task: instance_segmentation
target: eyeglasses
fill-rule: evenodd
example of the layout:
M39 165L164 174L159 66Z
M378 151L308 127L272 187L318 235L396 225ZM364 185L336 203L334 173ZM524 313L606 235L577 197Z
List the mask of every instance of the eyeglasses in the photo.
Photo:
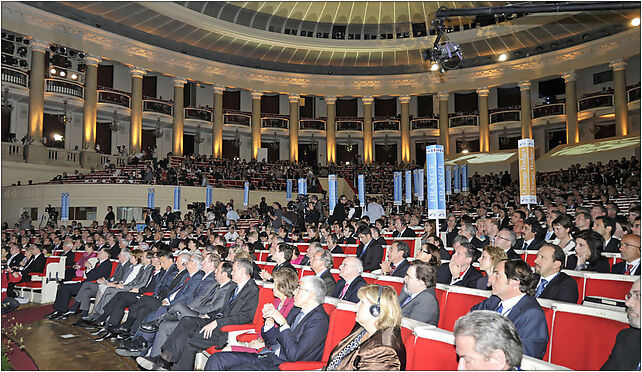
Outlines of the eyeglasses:
M625 300L627 301L632 298L634 298L634 300L640 300L641 296L639 291L637 292L631 293L627 293L625 296Z
M497 238L503 239L507 241L509 241L511 240L507 238L500 235L497 235Z
M623 242L622 241L621 246L626 246L640 249L642 247L635 245L634 245L627 243Z

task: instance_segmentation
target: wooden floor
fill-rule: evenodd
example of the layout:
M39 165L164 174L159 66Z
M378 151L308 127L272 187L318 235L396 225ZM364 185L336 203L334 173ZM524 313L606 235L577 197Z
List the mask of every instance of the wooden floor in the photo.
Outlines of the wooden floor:
M95 342L89 332L81 328L69 326L80 316L76 315L67 320L53 321L44 319L27 325L32 328L23 331L23 346L40 370L139 370L137 363L131 358L118 356L115 352L115 347L119 347L120 341L113 339L111 341ZM63 338L62 335L74 335L75 337Z

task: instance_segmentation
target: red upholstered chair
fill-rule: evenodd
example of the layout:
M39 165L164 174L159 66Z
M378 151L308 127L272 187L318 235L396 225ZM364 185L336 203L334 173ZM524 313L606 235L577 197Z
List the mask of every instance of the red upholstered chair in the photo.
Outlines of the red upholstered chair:
M444 311L440 313L439 328L451 331L454 329L454 324L459 317L468 313L471 307L487 299L490 295L490 291L474 289L458 286L449 286L448 293L445 304Z
M406 370L411 370L411 363L414 358L415 344L416 334L415 336L415 331L421 328L434 328L434 326L421 322L408 318L402 318L401 327L401 334L404 345L406 349Z
M375 284L375 283L379 276L376 274L374 274L365 272L361 275L367 283L368 284Z
M526 253L526 257L525 261L527 262L529 266L534 267L535 263L534 262L537 257L537 250L529 250L525 251Z
M584 297L593 296L603 297L620 300L624 300L625 296L629 291L634 282L640 277L638 276L624 275L616 274L586 273L584 276L585 282L584 293Z
M341 246L344 252L344 254L352 255L356 255L358 245L343 245Z
M340 272L340 270L338 269L331 269L330 272L335 280L335 281L339 281L341 279L339 274Z
M393 287L396 291L398 295L402 293L401 292L403 287L403 278L383 275L381 275L376 279L375 283L380 285Z
M547 327L549 331L549 337L551 332L553 324L554 313L553 306L556 302L554 300L544 299L536 299L542 308L544 312L546 319L547 323ZM543 358L544 362L549 360L550 348L552 344L549 340L549 344L547 350Z
M416 335L413 355L407 359L406 366L406 370L457 370L458 363L454 343L454 336L451 332L432 327L427 327L414 330Z
M622 312L571 304L556 303L553 307L554 311L550 342L550 362L559 365L576 370L598 370L608 358L618 332L629 326L626 314Z
M335 268L339 268L343 261L346 257L350 256L351 255L341 254L332 254L333 263L333 267Z

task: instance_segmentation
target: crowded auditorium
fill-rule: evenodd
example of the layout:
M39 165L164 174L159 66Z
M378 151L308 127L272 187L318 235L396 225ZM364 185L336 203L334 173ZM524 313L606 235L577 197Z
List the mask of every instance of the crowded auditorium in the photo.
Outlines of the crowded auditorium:
M2 2L1 124L2 370L590 370L640 370L640 179L640 48L640 2L316 1L193 1Z

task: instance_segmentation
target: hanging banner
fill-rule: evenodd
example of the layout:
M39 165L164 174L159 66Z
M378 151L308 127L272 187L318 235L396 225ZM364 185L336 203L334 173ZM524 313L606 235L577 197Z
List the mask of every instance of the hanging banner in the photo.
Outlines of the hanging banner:
M417 172L417 185L415 190L416 190L418 200L422 202L425 200L424 189L424 169L418 169Z
M411 204L412 202L412 173L409 169L408 171L405 171L405 179L406 193L405 200L406 204Z
M286 184L286 200L288 201L292 200L292 181L291 179L287 179Z
M419 185L418 175L418 171L419 170L415 169L412 171L413 175L413 185L415 192L415 193L418 198L419 189L418 185Z
M301 178L299 179L298 180L298 194L303 195L307 195L307 179L305 178Z
M394 172L394 205L399 206L397 205L402 205L402 195L403 191L402 178L402 173L400 172Z
M535 174L535 160L534 156L535 148L533 139L522 139L518 141L519 167L520 189L520 204L537 204Z
M246 181L244 184L244 193L243 204L246 208L248 206L249 200L249 182Z
M461 179L462 181L461 186L462 192L467 192L469 191L468 178L468 169L467 164L465 164L461 166Z
M461 191L461 186L460 169L459 165L455 165L453 168L453 193L460 193Z
M365 182L364 175L358 175L358 189L360 205L361 207L365 207Z
M450 166L446 166L445 169L445 180L446 184L445 185L446 195L452 195L452 167Z
M206 188L206 200L205 205L206 203L206 208L210 208L209 207L212 203L213 187L210 185L209 184Z
M155 189L153 188L148 188L148 195L147 204L147 208L152 209L156 208L155 207Z
M181 188L177 186L174 190L174 211L180 211L180 202Z
M428 218L442 219L446 217L445 179L443 146L438 145L426 146L427 179L428 187Z
M60 216L60 220L63 221L68 221L69 219L69 193L61 193L61 201Z
M329 191L329 213L332 214L335 207L336 206L338 197L337 192L337 176L333 174L328 175Z

